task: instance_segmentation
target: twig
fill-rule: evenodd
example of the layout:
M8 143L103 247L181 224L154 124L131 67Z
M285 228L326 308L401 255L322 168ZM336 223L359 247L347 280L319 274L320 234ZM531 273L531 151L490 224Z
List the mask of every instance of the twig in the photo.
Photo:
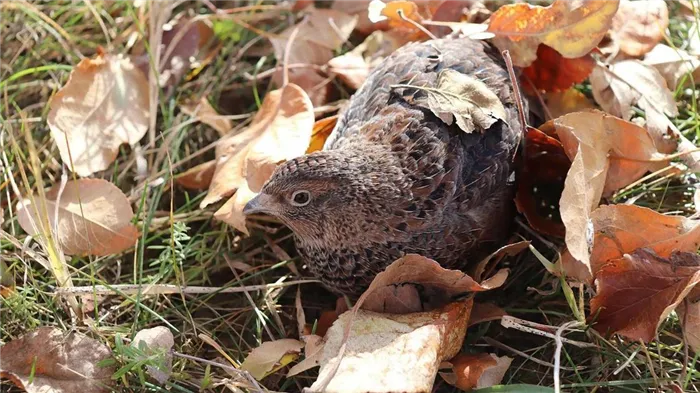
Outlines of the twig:
M305 17L294 29L290 35L287 42L285 47L285 51L283 61L283 86L287 85L289 81L288 70L287 66L289 63L289 58L291 50L292 45L300 29L307 21L307 17Z
M557 330L555 336L555 348L553 377L554 381L555 393L560 393L561 391L560 381L561 355L561 351L563 344L563 339L562 334L565 330L583 325L583 323L579 321L571 321L561 325Z
M401 19L412 25L418 29L429 37L434 40L438 38L428 30L420 24L417 22L406 17L402 9L397 9L397 13Z
M266 284L224 288L226 287L182 286L167 284L157 284L153 285L143 284L123 284L109 285L79 286L68 288L54 288L54 293L60 296L69 296L79 294L89 294L94 293L100 295L108 295L112 294L127 295L132 295L140 293L144 295L192 294L231 293L240 293L248 291L260 291L302 284L315 283L321 282L317 280L295 280L282 283Z
M483 339L488 345L502 349L513 353L529 360L537 364L553 368L554 364L547 362L531 356L523 352L509 346L496 340L486 336L484 336ZM585 369L585 367L579 367L575 368L569 367L562 367L560 368L568 371L572 371Z
M556 333L551 333L545 330L552 330L553 326L544 325L524 320L510 316L503 316L501 320L501 326L508 328L513 328L517 330L554 339L556 340ZM570 344L574 345L580 348L597 348L595 344L572 340L561 337L561 341Z
M506 64L510 80L513 86L513 93L518 113L519 118L521 125L521 136L523 143L523 148L525 148L524 141L526 140L525 136L527 133L527 128L528 124L523 103L522 97L517 78L515 74L513 63L508 50L505 50L501 52Z

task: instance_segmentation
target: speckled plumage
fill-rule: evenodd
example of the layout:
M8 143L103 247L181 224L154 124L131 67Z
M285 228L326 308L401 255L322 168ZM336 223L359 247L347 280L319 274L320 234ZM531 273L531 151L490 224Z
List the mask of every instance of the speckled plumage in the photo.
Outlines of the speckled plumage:
M438 40L409 44L398 50L373 70L366 82L351 99L323 150L289 161L278 167L257 198L247 208L249 212L263 212L277 216L293 230L298 250L311 272L334 291L356 296L367 287L375 275L396 259L407 253L417 253L432 258L448 268L462 268L503 239L512 220L511 162L519 140L519 124L507 72L501 64L499 55L482 42L464 39ZM446 67L479 79L495 92L502 101L508 114L506 122L497 122L489 130L466 133L454 125L449 126L428 110L412 104L424 92L418 89L391 87L400 84L434 87L438 73ZM312 200L305 206L294 206L291 199L296 190L309 190Z

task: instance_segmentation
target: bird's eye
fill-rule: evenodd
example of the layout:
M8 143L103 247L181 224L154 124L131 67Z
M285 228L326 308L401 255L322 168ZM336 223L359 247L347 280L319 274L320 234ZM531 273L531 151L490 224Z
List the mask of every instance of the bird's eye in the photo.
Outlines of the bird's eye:
M295 191L292 195L292 204L296 206L306 206L311 200L311 195L309 191L303 190L297 190L299 191Z

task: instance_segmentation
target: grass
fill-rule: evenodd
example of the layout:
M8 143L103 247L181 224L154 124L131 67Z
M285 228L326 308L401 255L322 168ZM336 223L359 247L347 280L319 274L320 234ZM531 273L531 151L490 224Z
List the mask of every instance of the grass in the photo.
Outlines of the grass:
M49 99L66 81L71 69L84 57L92 57L101 46L113 53L129 53L133 48L132 36L147 32L148 17L131 2L26 2L0 3L0 116L3 153L7 162L0 183L0 272L4 288L0 306L0 339L3 344L40 325L84 332L114 348L119 365L116 377L119 391L173 391L177 392L226 391L226 384L251 385L206 360L228 365L238 364L263 341L297 336L294 301L296 286L236 293L81 296L87 322L77 325L62 300L53 295L57 280L33 256L48 258L36 242L28 241L15 219L17 198L8 179L13 176L24 196L36 191L40 183L30 169L34 169L46 186L59 183L64 170L46 123ZM178 84L172 95L160 98L155 145L144 150L147 159L155 165L146 181L135 179L134 151L124 145L112 168L96 175L116 184L135 202L137 223L142 233L135 250L106 257L72 257L68 262L74 285L159 284L237 288L296 280L304 271L291 242L289 230L272 225L245 237L212 218L213 208L199 209L204 194L171 186L172 176L214 157L211 145L219 136L178 110L178 103L187 98L206 96L221 112L236 116L236 127L243 127L271 86L268 80L253 82L246 78L273 68L274 56L261 57L253 54L266 40L238 23L253 14L250 10L217 19L215 29L224 43L219 54L196 75ZM679 380L684 391L698 391L698 359L682 345L682 334L675 313L660 326L657 340L647 345L599 336L593 329L569 334L568 338L597 344L594 348L563 347L561 377L563 390L573 392L617 392L672 391L669 384ZM590 291L572 287L550 275L531 253L503 261L513 272L504 289L484 294L478 300L494 301L516 317L557 326L576 319L567 296L590 298ZM470 328L464 351L488 351L516 358L504 379L506 384L525 383L552 386L554 340L508 329L493 321ZM666 178L653 177L612 198L618 204L629 200L668 214L693 215L694 176L686 173ZM189 356L174 356L172 379L163 387L144 376L138 351L123 346L138 330L159 325L169 327L175 336L175 352ZM674 92L682 114L674 122L691 141L700 137L700 114L697 107L699 90L685 88ZM335 298L315 284L302 285L302 299L309 323L335 304ZM263 380L261 384L274 391L296 391L314 382L316 369L286 380L283 370ZM172 14L213 15L207 1L180 2ZM670 42L681 46L690 25L674 15L670 29ZM284 10L275 22L257 27L275 32L287 24L291 14ZM31 135L40 164L32 166L24 133ZM534 246L550 260L556 259L556 251L534 238ZM437 391L455 390L437 378ZM18 168L28 168L28 182L22 182ZM8 381L1 382L0 391L14 391ZM520 226L516 232L528 239L534 237ZM218 344L221 351L207 343L207 336ZM231 265L250 268L232 271ZM669 2L672 12L679 5Z

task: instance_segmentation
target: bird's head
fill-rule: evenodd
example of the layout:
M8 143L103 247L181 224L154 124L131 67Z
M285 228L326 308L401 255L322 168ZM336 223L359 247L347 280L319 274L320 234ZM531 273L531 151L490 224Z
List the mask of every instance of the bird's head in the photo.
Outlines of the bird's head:
M391 214L386 207L399 196L395 185L402 173L391 169L391 165L386 161L390 159L386 154L380 153L331 150L317 152L288 161L278 166L271 177L265 184L258 195L246 204L243 212L247 215L262 213L276 217L291 229L297 237L306 242L330 241L346 243L352 241L362 242L363 238L371 232L381 229L381 214Z

